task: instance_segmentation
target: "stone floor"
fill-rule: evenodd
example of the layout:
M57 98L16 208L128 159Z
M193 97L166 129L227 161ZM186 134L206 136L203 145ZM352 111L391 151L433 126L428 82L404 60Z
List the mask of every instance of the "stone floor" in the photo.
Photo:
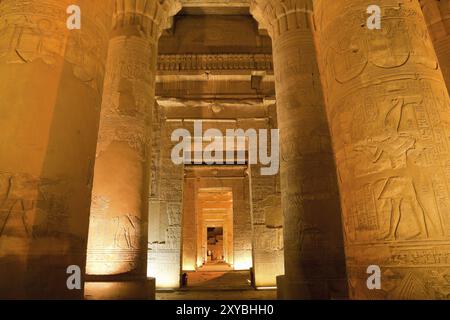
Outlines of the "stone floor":
M195 271L187 272L188 276L188 286L179 290L161 291L157 291L156 296L156 300L272 300L276 299L276 290L256 290L250 286L250 276L249 271L239 271L227 270L227 266L215 264L217 265L207 265Z
M187 289L191 288L202 289L215 289L219 290L234 289L250 289L250 275L248 271L206 271L200 270L193 272L187 272L188 280L188 284Z
M156 294L156 299L159 300L276 300L276 290L256 290L252 289L242 290L199 290L190 289L185 290L158 292Z
M223 261L216 261L214 262L210 262L197 269L197 273L199 271L231 271L233 270L231 266L227 263Z

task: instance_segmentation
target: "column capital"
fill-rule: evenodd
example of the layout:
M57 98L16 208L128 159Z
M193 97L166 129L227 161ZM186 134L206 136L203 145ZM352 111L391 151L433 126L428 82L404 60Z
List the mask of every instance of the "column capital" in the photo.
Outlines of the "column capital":
M138 34L143 35L151 39L157 40L161 34L163 30L170 27L172 19L171 19L182 7L180 0L115 0L115 7L113 19L113 32L116 32L130 34Z
M296 29L310 29L310 16L313 10L313 0L250 0L250 12L259 24L260 29L265 29L273 39L285 32Z

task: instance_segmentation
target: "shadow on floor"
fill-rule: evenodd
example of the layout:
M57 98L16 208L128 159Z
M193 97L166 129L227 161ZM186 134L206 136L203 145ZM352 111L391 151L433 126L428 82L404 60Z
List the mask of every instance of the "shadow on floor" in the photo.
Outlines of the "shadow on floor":
M191 289L193 290L188 290L157 292L156 297L157 300L277 300L277 294L276 290L256 290L251 288L246 290L199 290Z
M201 289L213 290L236 289L251 289L250 279L250 275L249 271L202 271L198 270L200 271L186 272L188 277L187 285L184 289L188 290L192 288Z

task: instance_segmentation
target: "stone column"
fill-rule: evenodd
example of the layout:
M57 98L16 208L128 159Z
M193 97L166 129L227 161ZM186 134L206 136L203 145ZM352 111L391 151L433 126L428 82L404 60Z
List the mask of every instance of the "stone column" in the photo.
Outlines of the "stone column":
M184 179L183 196L183 206L182 229L182 246L181 250L182 258L182 271L195 271L197 267L197 257L201 255L197 250L198 245L197 241L199 229L199 219L197 209L197 200L198 188L196 179Z
M450 92L450 0L420 0L427 25L438 59L447 86L447 90Z
M368 3L362 0L342 0L338 1L316 0L314 11L315 23L317 30L317 46L326 101L326 108L338 170L344 222L347 265L351 299L431 299L448 298L450 291L448 284L450 247L450 151L449 144L450 124L449 97L418 0L382 0L377 2L381 9L381 30L370 30L366 27ZM367 270L370 264L380 268L381 288L369 290L367 284L368 277Z
M69 290L66 283L68 277L67 268L72 265L79 267L83 277L85 267L92 175L98 126L104 69L113 3L108 1L72 0L5 0L0 2L0 126L1 130L0 159L0 298L61 299L83 297L83 288ZM81 8L81 29L69 30L67 26L67 7L74 4Z
M249 176L246 171L243 177L237 177L231 181L233 181L232 189L233 193L233 200L232 198L233 206L232 211L233 219L232 223L233 231L233 270L247 270L253 265L252 254L252 229L250 203Z
M109 280L128 282L132 287L128 297L146 298L146 265L150 156L151 115L154 102L155 81L158 40L164 28L168 27L170 19L180 8L179 2L170 0L166 1L142 0L138 1L124 0L117 0L113 20L113 30L110 38L106 73L94 175L93 197L91 211L88 248L87 271L89 275L105 276ZM90 283L92 295L95 295L95 285ZM105 277L90 277L94 281L105 279ZM143 284L136 287L136 282Z
M311 1L297 0L286 2L279 0L253 0L251 4L251 11L262 28L267 29L272 39L278 119L281 153L280 166L281 200L284 219L284 237L285 281L280 295L288 299L322 298L323 299L346 296L345 268L340 216L340 208L335 169L328 128L324 112L322 93L310 23Z

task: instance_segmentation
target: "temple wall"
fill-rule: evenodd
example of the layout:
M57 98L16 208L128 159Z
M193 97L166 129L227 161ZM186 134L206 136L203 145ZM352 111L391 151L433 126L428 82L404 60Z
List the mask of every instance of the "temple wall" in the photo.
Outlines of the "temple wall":
M247 107L252 110L246 119L233 120L237 108L242 108L244 114L246 106L240 106L240 100L233 101L234 106L223 106L220 112L220 119L213 120L219 117L205 101L198 104L186 106L183 100L166 100L160 97L159 105L155 107L155 113L159 112L160 116L156 116L162 123L158 125L154 120L154 128L160 128L162 133L155 129L154 133L160 138L154 140L160 141L160 145L153 147L152 176L157 178L152 180L149 215L149 243L150 247L149 256L154 257L155 261L149 258L149 262L154 266L159 263L157 256L160 249L166 246L162 243L168 240L164 235L171 229L177 233L179 226L168 224L167 212L164 207L166 202L157 197L163 195L163 189L174 188L174 184L184 179L183 166L175 166L169 158L172 147L174 143L170 141L171 132L166 129L184 128L193 133L193 119L189 117L209 112L212 118L203 124L203 130L210 128L216 128L225 133L226 129L239 128L246 130L251 127L257 130L271 128L274 122L270 120L274 109L272 105L257 104ZM270 176L261 176L259 167L255 167L251 172L252 187L251 196L248 184L233 186L233 243L233 268L238 269L247 269L254 265L256 276L256 285L261 286L275 286L275 277L283 272L282 221L280 207L280 195L275 192L277 188L278 175ZM199 254L200 249L193 244L194 239L192 235L200 231L196 230L195 201L195 192L200 188L201 184L185 179L183 191L179 190L177 194L183 194L182 198L191 204L183 204L185 211L183 219L186 228L184 242L189 253L183 251L183 266L187 270L191 270L200 261L195 261L195 250ZM255 255L259 260L252 263L252 241L257 248ZM217 187L226 183L210 182L209 187ZM149 264L149 274L157 277ZM158 154L166 155L165 161L162 156L158 161ZM186 116L184 120L175 117L179 116ZM175 268L176 263L175 259L171 265ZM254 238L251 240L252 226ZM175 180L168 180L170 175ZM275 241L270 237L275 236ZM251 115L257 116L251 119ZM177 206L182 202L177 202Z

